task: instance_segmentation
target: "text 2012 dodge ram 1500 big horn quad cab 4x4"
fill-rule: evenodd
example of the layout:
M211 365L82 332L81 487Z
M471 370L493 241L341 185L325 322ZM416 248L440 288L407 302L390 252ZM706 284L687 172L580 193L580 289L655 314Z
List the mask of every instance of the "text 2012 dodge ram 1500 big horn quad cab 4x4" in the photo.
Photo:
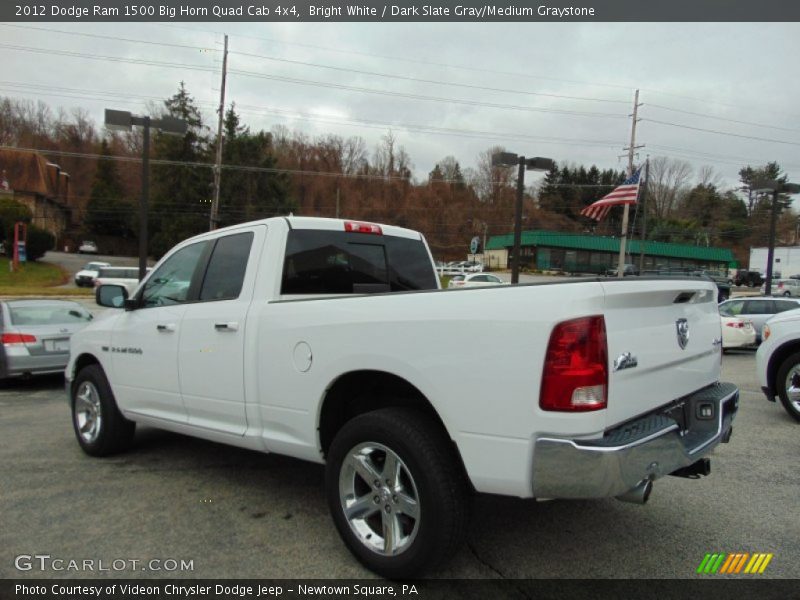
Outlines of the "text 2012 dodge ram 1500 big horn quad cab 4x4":
M706 475L710 450L729 437L739 397L735 385L720 383L721 329L713 282L700 279L587 279L562 283L441 290L426 242L420 233L392 226L328 219L287 217L237 225L188 239L166 254L130 298L121 286L100 286L96 292L99 304L119 307L74 336L66 374L77 441L89 455L104 456L128 447L137 422L263 452L274 452L326 464L327 498L335 525L347 546L366 566L388 577L411 577L449 557L465 531L470 494L475 491L529 498L615 498L645 502L654 480L667 474Z

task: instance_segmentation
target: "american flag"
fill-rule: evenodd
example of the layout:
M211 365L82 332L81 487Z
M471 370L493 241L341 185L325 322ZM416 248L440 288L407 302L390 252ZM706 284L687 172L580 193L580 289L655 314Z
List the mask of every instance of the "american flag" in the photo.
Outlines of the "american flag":
M582 210L581 214L597 221L601 220L606 216L613 206L628 204L635 204L637 201L640 183L641 166L620 185L607 195Z

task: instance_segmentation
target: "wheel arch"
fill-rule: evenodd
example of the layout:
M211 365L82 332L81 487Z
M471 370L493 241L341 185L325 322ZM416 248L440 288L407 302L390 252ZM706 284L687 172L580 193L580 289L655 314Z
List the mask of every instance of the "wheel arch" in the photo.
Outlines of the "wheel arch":
M318 443L321 454L326 457L331 444L339 430L350 420L359 415L376 410L392 407L406 407L415 409L425 413L431 417L453 448L465 477L469 480L461 455L457 446L439 413L429 398L414 385L404 378L389 372L377 370L359 370L345 373L336 378L328 387L322 400L318 415Z
M778 371L780 367L787 357L796 352L800 352L800 340L790 340L781 345L774 351L770 357L767 368L767 386L770 390L773 396L778 393L776 380Z
M101 362L95 355L88 352L84 352L77 357L74 363L71 381L72 381L71 387L74 386L75 379L80 371L86 367L95 364L105 371Z

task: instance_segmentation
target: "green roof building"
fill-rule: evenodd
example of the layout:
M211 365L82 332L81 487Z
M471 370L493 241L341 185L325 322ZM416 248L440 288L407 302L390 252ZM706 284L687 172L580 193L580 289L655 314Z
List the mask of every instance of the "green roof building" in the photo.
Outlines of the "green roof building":
M620 238L536 230L523 232L521 240L520 265L532 269L561 271L575 273L604 273L608 268L617 267L620 245ZM727 271L729 264L735 259L730 249L724 248L678 244L650 241L642 242L636 239L628 239L625 262L638 265L643 244L644 256L644 269L672 269L685 268ZM509 268L513 246L513 234L490 237L486 247L486 259L492 268Z

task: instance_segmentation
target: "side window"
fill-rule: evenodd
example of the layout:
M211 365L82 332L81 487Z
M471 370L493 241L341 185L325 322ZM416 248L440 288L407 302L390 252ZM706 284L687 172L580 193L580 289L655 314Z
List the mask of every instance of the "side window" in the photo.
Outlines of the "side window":
M142 292L142 306L149 307L178 304L186 302L192 278L208 242L199 242L180 249L164 262L147 281Z
M251 247L254 236L252 232L247 232L223 237L217 240L208 265L200 292L200 301L212 301L238 298L243 284Z
M744 301L735 301L726 303L720 307L719 312L726 316L736 316L742 313L742 310L744 305Z
M782 300L774 300L775 308L775 312L777 313L795 309L800 308L800 304L795 302L788 301Z
M750 300L745 302L745 314L771 314L775 311L771 300Z

